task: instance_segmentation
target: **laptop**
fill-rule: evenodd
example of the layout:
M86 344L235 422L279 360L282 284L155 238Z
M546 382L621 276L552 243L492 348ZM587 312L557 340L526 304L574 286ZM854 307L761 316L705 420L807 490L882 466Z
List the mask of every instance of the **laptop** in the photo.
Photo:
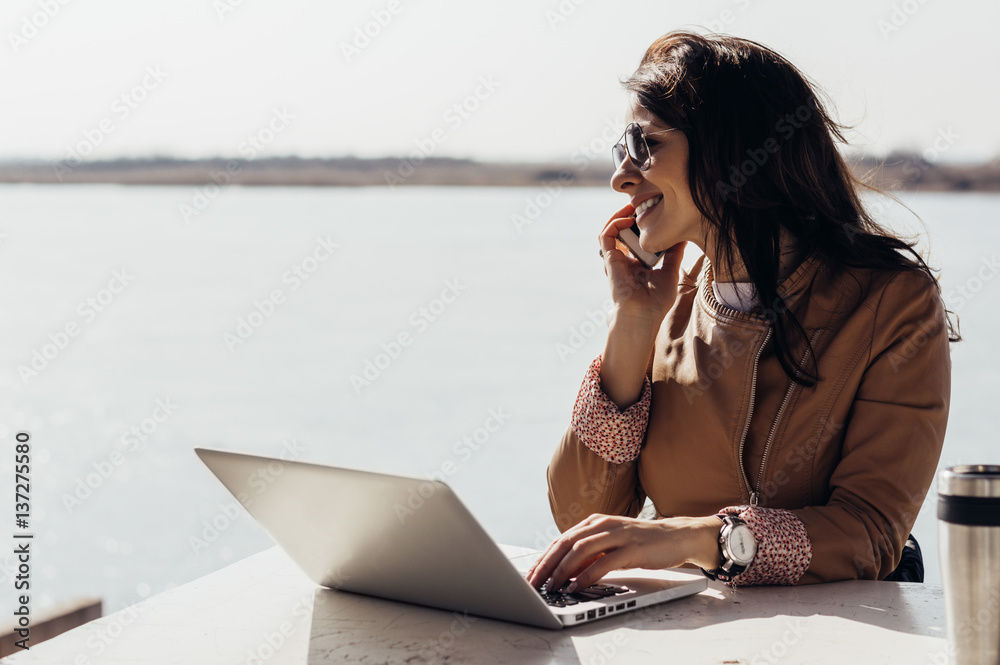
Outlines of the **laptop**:
M697 593L708 587L704 576L677 570L650 571L644 570L617 571L601 579L601 583L573 593L538 591L525 581L526 570L541 553L511 560L502 552L447 484L438 481L357 470L214 449L195 448L197 455L284 551L316 584L335 589L551 629L581 624Z

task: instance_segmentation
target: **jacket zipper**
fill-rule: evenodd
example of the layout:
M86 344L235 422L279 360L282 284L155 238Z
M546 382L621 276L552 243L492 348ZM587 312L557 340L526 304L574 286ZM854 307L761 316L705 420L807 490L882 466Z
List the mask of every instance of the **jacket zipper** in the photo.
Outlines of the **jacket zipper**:
M755 362L751 391L751 404L739 450L740 454L739 463L749 495L751 505L756 506L759 502L759 492L762 484L765 467L771 445L779 423L796 384L794 380L790 380L789 385L770 429L763 453L757 477L756 488L751 487L744 468L743 457L744 443L748 432L755 396L757 373L757 367L761 353L769 338L771 331L770 328L758 352ZM810 350L815 344L819 336L820 330L815 330L811 338L810 344L805 350L796 370L796 378L800 375L807 359Z
M751 485L746 473L743 460L745 443L754 409L759 360L764 348L769 340L772 332L769 327L763 341L758 349L754 362L750 395L750 400L746 419L739 446L739 465L746 487L750 500L751 505L757 505L757 496Z

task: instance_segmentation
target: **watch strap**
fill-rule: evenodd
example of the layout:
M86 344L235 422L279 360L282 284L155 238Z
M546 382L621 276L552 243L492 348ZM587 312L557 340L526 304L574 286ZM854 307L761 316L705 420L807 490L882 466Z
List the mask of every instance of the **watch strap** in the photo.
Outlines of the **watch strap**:
M726 514L717 514L716 516L723 522L719 532L718 543L720 556L723 562L721 566L709 571L702 568L701 570L704 575L710 579L725 582L731 582L748 568L749 564L746 565L740 564L725 555L725 551L723 547L724 535L727 526L734 526L738 524L746 526L746 522L736 515Z

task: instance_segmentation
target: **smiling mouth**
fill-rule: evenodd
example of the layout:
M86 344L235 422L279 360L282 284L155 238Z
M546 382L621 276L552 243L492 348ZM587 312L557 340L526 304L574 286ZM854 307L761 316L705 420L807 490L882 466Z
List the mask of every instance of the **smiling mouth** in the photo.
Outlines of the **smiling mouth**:
M655 196L648 199L639 204L635 211L635 217L637 219L648 210L656 206L662 199L662 195L660 196Z

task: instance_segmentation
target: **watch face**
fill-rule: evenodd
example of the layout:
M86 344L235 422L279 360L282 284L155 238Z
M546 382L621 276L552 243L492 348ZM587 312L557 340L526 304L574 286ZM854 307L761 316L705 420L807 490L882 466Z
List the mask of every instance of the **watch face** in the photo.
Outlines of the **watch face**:
M733 561L741 565L749 565L752 561L756 552L756 541L749 527L743 524L737 524L730 532L728 540L728 548L732 557Z

